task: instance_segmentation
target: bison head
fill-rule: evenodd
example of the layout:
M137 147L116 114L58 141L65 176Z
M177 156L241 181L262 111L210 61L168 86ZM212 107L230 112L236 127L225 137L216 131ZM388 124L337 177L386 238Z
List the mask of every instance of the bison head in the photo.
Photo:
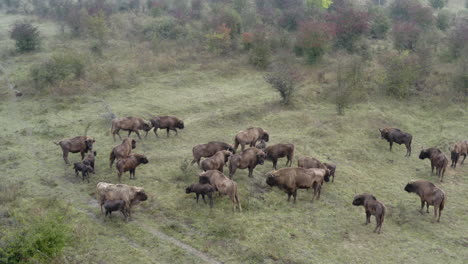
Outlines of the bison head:
M225 149L231 152L233 154L235 154L235 148L234 150L233 146L230 145Z
M95 140L93 138L89 137L87 137L85 141L86 147L89 151L92 151L93 143L95 143Z
M188 194L192 192L192 188L193 184L189 186L188 186L185 191L186 191L187 195Z
M265 141L265 142L269 142L269 135L267 131L264 131L263 135L261 139Z
M421 150L419 157L421 159L429 158L430 156L429 152L427 150L423 149L424 150Z
M141 127L140 129L146 132L149 132L152 128L151 124L150 124L146 122L144 122L141 126Z
M184 129L184 122L181 120L179 120L176 125L178 127L176 128L183 129Z
M263 165L264 163L264 159L265 161L266 156L265 152L261 151L259 151L256 156L257 158L257 164Z
M268 185L273 187L274 186L278 183L276 183L276 178L274 174L268 173L267 176L266 182Z
M331 171L327 168L326 170L325 168L325 173L324 178L325 182L329 182L330 181Z
M458 160L459 156L459 153L455 152L456 151L451 151L451 160Z
M136 148L136 141L133 139L131 139L131 148L134 149Z
M386 128L380 129L379 127L379 130L381 134L381 139L387 139L388 135L388 129Z
M354 198L352 204L355 206L365 205L363 204L367 201L365 200L377 200L376 197L370 194L364 193L366 194L356 195Z
M207 174L201 173L199 176L199 183L202 184L210 184L210 181L208 176L205 175Z
M227 163L229 161L229 157L230 157L232 153L226 150L224 150L223 153L225 158L224 162Z
M415 192L416 190L416 186L411 182L410 182L405 186L404 190L408 192L409 193Z
M149 162L146 156L142 155L139 157L138 158L139 163L146 164Z
M137 192L136 195L136 200L142 201L146 201L148 198L147 194L143 191L145 190L141 190Z

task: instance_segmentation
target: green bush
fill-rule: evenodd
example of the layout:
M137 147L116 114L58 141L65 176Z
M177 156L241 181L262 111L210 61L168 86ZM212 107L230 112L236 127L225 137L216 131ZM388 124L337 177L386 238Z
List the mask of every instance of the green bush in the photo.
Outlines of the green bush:
M292 66L284 62L281 64L274 65L274 66L271 72L264 76L267 83L269 83L273 89L280 93L281 98L283 104L289 104L294 93L298 85L302 80L302 76L297 69Z
M414 84L418 77L418 67L416 64L416 60L413 55L407 52L403 52L400 54L392 53L385 56L383 64L385 69L386 74L384 87L387 94L398 99L407 98L412 92Z
M444 31L449 28L453 21L453 14L448 10L441 10L438 14L436 22L437 27L441 30Z
M16 22L13 26L10 32L10 36L15 42L16 49L21 52L25 52L37 50L40 45L40 34L38 29L28 22Z
M33 66L30 73L36 87L37 88L43 88L48 85L54 85L60 81L64 81L71 80L79 78L83 75L85 66L84 60L78 55L65 54L57 54L53 56L49 59L39 65Z
M382 8L374 8L369 11L371 18L370 32L369 32L372 38L377 39L385 39L387 33L390 28L390 20L384 12Z
M264 69L268 67L271 61L271 49L267 37L265 33L260 31L256 31L253 35L251 43L251 47L249 53L249 63L260 69Z
M442 9L445 5L448 0L429 0L430 3L433 8L438 9Z
M337 82L336 84L336 88L332 97L337 109L337 113L340 115L344 115L346 109L356 100L361 96L361 92L363 85L364 74L363 59L355 55L348 58L344 56L340 56L341 58L338 63L336 74L337 74L336 78Z
M187 32L183 25L179 24L178 22L174 17L164 16L165 17L160 17L156 19L150 24L143 28L143 34L147 40L162 39L176 39L185 36Z
M218 7L213 10L213 18L211 21L211 27L213 28L217 28L223 24L227 27L231 29L230 36L233 39L240 35L241 31L242 19L238 12L234 9L225 6L221 8Z

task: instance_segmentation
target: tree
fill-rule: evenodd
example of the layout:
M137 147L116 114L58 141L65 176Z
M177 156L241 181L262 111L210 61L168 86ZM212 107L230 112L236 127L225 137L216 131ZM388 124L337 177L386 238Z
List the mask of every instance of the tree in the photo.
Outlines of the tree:
M359 40L361 36L368 32L369 26L369 16L367 12L363 11L357 10L350 6L346 6L342 7L338 7L335 12L329 15L329 21L334 23L336 32L336 46L344 48L352 52L355 48L355 43Z
M40 34L38 28L33 26L30 22L16 22L13 26L10 32L10 36L15 42L16 49L20 52L24 52L33 51L38 49L40 45Z
M434 9L442 9L445 5L447 0L429 0L429 1L431 5Z
M421 33L421 29L414 23L408 22L398 22L394 24L392 31L394 43L395 48L399 51L405 50L414 50L416 46L416 42L417 42Z
M296 89L298 84L303 80L302 76L296 68L291 65L287 63L278 64L274 65L273 70L264 77L267 83L269 83L273 89L280 93L282 99L282 103L288 105L291 101L291 99Z
M319 22L314 20L310 20L300 24L296 39L296 50L300 54L304 54L306 57L309 64L315 63L326 51L330 47L333 40L335 36L335 32L334 25L330 23L323 22Z
M340 59L337 65L336 76L336 88L332 97L336 106L338 115L345 115L345 109L349 107L353 101L357 100L361 93L363 76L364 75L363 68L363 63L362 58L356 56L352 56L344 59Z

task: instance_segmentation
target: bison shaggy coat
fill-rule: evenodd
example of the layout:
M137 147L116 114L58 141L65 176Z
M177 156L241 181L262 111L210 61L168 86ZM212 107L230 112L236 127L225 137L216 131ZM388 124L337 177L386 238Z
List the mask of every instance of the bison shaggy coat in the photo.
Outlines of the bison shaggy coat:
M244 169L248 168L249 172L248 176L252 178L254 168L259 164L263 166L266 155L263 151L253 147L245 150L238 154L232 155L229 161L229 177L232 178L235 173L237 169Z
M468 154L468 141L462 141L454 144L454 146L450 148L449 149L451 153L451 158L452 164L451 162L451 167L456 168L456 166L460 157L460 156L464 156L464 157L460 164L463 164Z
M148 197L143 188L139 187L131 186L123 184L113 184L102 182L98 182L96 189L96 197L100 205L102 215L103 211L103 206L106 201L113 200L121 200L125 201L125 210L128 214L128 218L132 219L131 218L131 207L137 204L141 201L147 201Z
M79 173L79 170L82 174L82 179L84 182L85 178L89 184L89 173L94 173L94 169L90 166L82 162L76 162L78 163L74 163L74 169L77 177Z
M238 193L237 187L237 183L227 177L222 173L216 170L210 170L199 174L199 184L205 184L207 183L212 185L215 189L217 191L221 194L228 196L232 202L232 210L235 211L236 205L241 213L242 210L240 200Z
M443 178L445 173L446 168L448 164L448 160L444 154L443 155L442 151L436 148L430 148L426 149L422 149L420 153L419 158L423 160L427 158L430 160L431 164L431 173L435 172L434 171L434 166L436 169L436 174L438 175L440 182L443 182Z
M353 200L352 204L355 206L362 206L365 208L366 218L366 225L370 223L370 219L371 215L374 215L376 220L376 227L373 231L380 234L381 228L384 220L386 209L385 205L379 201L371 194L363 193L365 194L356 195Z
M269 135L267 131L259 127L251 127L244 131L239 131L235 137L234 142L234 148L236 152L239 145L241 145L241 150L244 150L245 146L248 145L253 148L259 140L263 140L266 142L270 141L269 140Z
M184 122L178 118L174 116L159 116L155 117L150 120L151 124L154 129L154 132L157 138L158 136L157 131L159 129L166 129L167 131L167 137L169 137L169 131L171 130L175 131L176 135L178 134L177 128L180 129L184 129Z
M119 132L121 130L128 131L128 138L132 132L136 133L139 139L141 139L139 132L139 130L143 130L147 133L151 128L150 124L142 119L143 118L131 117L124 117L122 118L116 118L112 120L111 132L113 137L114 142L115 140L115 134L117 134L118 135L120 139L122 139Z
M125 138L122 142L122 143L114 147L111 151L109 161L110 159L110 166L111 168L115 159L119 159L127 157L131 154L132 149L136 149L136 142L134 139L130 138Z
M85 155L88 151L92 151L92 147L95 142L94 138L86 136L80 136L69 139L65 139L58 142L54 142L55 144L60 146L62 148L63 154L63 158L66 164L70 164L70 163L68 159L68 154L69 152L74 153L81 153L81 159L83 160Z
M229 157L231 156L231 152L226 150L222 150L217 152L212 156L202 161L201 166L201 167L203 171L212 170L218 170L222 172L223 172L224 165L228 162Z
M192 184L186 188L186 192L187 194L191 193L195 193L196 195L196 200L198 204L199 198L200 194L201 195L204 202L206 205L205 195L207 195L209 199L210 205L210 207L213 207L213 199L212 195L215 190L215 189L211 184L207 183L206 184L194 183L196 184Z
M276 144L268 147L264 149L265 155L266 153L266 159L272 161L273 165L273 167L276 171L277 167L277 162L279 158L287 157L287 161L285 166L292 165L292 160L294 156L294 145L292 144Z
M434 216L432 222L434 222L436 218L438 212L438 217L437 222L440 222L441 213L444 208L446 200L446 195L443 190L437 187L432 183L428 181L424 180L415 180L410 182L405 186L404 190L409 193L413 193L417 194L420 198L421 202L421 207L420 212L422 215L424 206L426 203L426 212L429 213L429 205L434 205Z
M233 153L234 154L235 152L233 147L229 144L223 142L213 141L206 144L200 144L193 147L192 151L193 155L193 159L191 163L192 165L196 162L199 167L200 165L200 159L203 157L209 157L213 156L216 152L223 150L227 150Z
M405 144L407 151L406 155L404 155L410 157L411 153L411 149L412 135L408 133L406 133L397 128L382 128L384 129L379 129L379 130L381 134L381 138L387 140L389 143L390 151L392 151L393 142L394 143L396 143L400 145Z
M132 153L130 156L120 159L116 164L116 168L118 172L118 178L120 183L121 179L121 175L125 172L130 171L130 179L136 179L135 178L136 167L140 165L141 164L147 164L148 160L145 155ZM133 174L133 178L132 177Z

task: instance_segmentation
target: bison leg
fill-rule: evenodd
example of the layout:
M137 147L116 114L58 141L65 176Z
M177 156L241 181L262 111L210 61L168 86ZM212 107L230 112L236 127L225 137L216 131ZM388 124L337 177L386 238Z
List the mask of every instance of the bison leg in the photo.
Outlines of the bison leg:
M464 157L460 164L464 164L464 162L467 156L467 154L462 155L464 156Z
M276 171L277 168L277 159L272 159L273 167Z
M140 140L142 139L138 130L134 131L137 135Z
M366 209L366 221L365 225L369 224L370 223L370 219L371 215L370 211L367 211Z
M210 207L211 209L213 206L213 200L212 193L208 193L207 195L208 195Z
M156 137L158 138L159 137L157 133L157 129L159 128L155 127L154 126L154 130L153 130Z
M177 137L178 133L177 129L174 128L170 130L176 131L175 132Z
M249 177L253 177L253 173L254 167L249 167L249 176L248 174Z
M293 192L293 195L294 201L292 202L296 203L297 193L297 189Z
M432 160L431 161L431 176L434 172L434 164Z
M198 204L199 198L199 193L196 193L196 201Z
M426 202L426 213L429 213L429 203Z
M437 212L439 208L439 204L434 204L434 215L432 221L432 223L434 223L437 217L437 213L439 212Z
M166 128L167 132L167 137L169 137L169 134L170 128Z
M423 214L423 210L425 203L425 202L421 197L421 206L420 213Z
M207 204L206 200L205 199L205 194L202 194L202 198L205 204Z
M75 169L76 178L77 176L78 178L79 174L78 169Z
M409 144L411 144L410 142L407 146L406 144L407 152L407 156L410 157L411 155L411 145Z
M288 202L290 202L290 200L292 193L288 192Z
M68 155L68 150L64 150L63 153L63 158L66 164L68 165L69 164Z
M389 143L389 151L392 151L393 142L391 140Z

